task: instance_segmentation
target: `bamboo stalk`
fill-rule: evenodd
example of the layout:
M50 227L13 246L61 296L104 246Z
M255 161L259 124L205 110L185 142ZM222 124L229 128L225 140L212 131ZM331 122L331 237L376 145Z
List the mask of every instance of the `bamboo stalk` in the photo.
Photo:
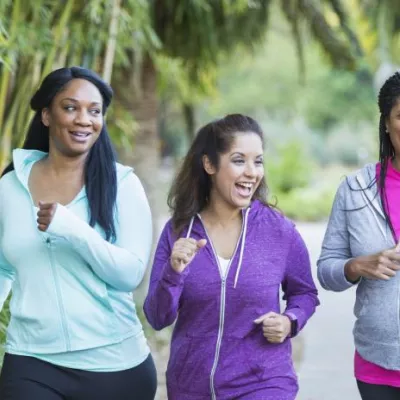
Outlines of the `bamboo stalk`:
M118 33L118 19L120 11L121 0L114 0L113 5L112 13L109 28L109 36L107 44L102 76L106 82L110 82L111 80L113 66L116 48L116 41Z
M29 86L29 81L28 76L21 85L12 104L11 109L3 128L3 135L1 139L0 167L1 172L9 161L9 158L11 154L12 146L12 142L14 129L17 119L18 112L20 108L19 105L24 105L24 101L20 100L26 96L27 90Z
M2 69L2 73L0 87L0 133L4 122L4 118L5 112L7 95L10 81L11 74L11 70L5 67ZM14 39L20 15L21 5L21 0L15 0L13 3L12 20L10 28L10 32L9 43L12 43L13 39ZM12 58L15 57L15 53L11 51Z
M65 6L58 25L55 30L54 39L54 43L60 43L68 22L72 13L73 6L74 4L74 0L68 0ZM51 72L55 60L58 46L56 45L52 47L50 52L46 60L45 65L42 71L42 79Z

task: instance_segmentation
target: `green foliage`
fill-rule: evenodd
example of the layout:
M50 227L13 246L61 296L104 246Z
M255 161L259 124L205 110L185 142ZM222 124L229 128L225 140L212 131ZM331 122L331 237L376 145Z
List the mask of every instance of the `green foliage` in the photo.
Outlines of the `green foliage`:
M336 187L336 182L323 180L321 174L318 173L318 168L307 153L304 143L297 140L291 140L284 144L280 144L274 152L274 156L267 156L266 169L267 181L270 191L270 199L272 202L276 201L277 207L288 217L296 220L309 221L317 221L325 218L329 215Z
M322 189L312 188L304 188L302 189L296 189L287 194L282 193L277 196L277 207L288 217L294 220L303 221L318 221L328 218L332 205L335 193L335 188L326 188Z
M5 303L1 312L0 313L0 367L1 365L4 354L4 346L6 338L6 328L7 328L10 315L9 307L10 297L9 297Z
M241 43L250 48L263 39L268 20L270 0L255 0L251 2L244 0L223 0L217 1L195 0L172 0L168 2L154 2L153 12L156 31L163 45L163 49L169 56L180 59L184 62L191 74L191 79L197 82L199 73L202 69L217 65L220 55L224 52L229 52L235 49Z
M310 173L312 170L313 164L309 160L304 151L304 146L299 141L293 140L288 143L280 144L275 152L274 156L268 156L267 160L268 182L272 192L281 193L287 193L297 188L304 188L310 180Z
M350 72L333 70L325 72L316 78L314 82L305 90L301 110L306 116L310 127L319 130L323 135L336 126L345 122L356 121L368 121L372 122L376 113L375 93L371 84L362 80L362 77Z

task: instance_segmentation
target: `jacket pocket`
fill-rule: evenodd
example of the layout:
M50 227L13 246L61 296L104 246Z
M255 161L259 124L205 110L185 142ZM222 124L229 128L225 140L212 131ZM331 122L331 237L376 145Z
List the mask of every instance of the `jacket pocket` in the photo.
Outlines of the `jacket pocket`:
M211 345L208 338L190 337L185 337L184 339L174 343L174 347L171 350L171 355L167 371L167 380L179 387L182 392L195 394L210 395L210 377L215 347L215 343Z
M220 353L220 360L217 368L216 381L219 387L229 390L238 389L246 385L257 384L268 379L288 374L294 376L291 358L291 346L288 340L281 344L270 344L263 335L262 330L260 326L256 326L245 336L241 338L233 337L224 337Z
M363 279L360 283L357 292L357 299L355 309L355 313L357 318L355 326L355 333L365 338L370 341L376 341L381 343L392 344L398 341L398 331L399 319L398 300L399 292L398 283L394 278L388 281L367 279Z

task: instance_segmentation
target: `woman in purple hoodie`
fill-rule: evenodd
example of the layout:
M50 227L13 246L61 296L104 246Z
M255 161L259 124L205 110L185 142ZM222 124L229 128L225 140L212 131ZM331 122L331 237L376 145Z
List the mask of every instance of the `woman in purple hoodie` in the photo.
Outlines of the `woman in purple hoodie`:
M169 197L172 218L165 226L158 244L152 271L149 291L144 307L148 321L157 331L175 322L167 373L168 400L226 400L230 399L253 400L269 399L294 400L299 387L292 364L290 339L302 329L318 305L317 292L311 275L308 251L293 224L267 203L267 187L264 179L263 144L263 133L256 121L243 115L235 114L210 123L200 129L173 184ZM283 289L286 306L284 313L280 312L279 287Z

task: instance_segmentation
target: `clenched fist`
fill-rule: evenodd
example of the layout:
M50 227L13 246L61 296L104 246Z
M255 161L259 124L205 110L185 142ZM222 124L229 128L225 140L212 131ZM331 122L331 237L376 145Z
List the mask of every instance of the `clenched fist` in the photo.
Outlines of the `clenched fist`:
M376 254L364 256L359 256L348 261L345 266L345 274L347 279L353 282L355 282L361 277L372 279L388 280L396 275L396 274L400 269L400 242L396 247L382 251Z
M208 241L204 239L197 241L191 238L179 238L175 243L173 247L172 252L170 259L171 265L175 271L180 273L184 271L188 265L192 260L200 248L204 247Z
M287 338L291 331L291 322L289 318L285 315L278 314L274 312L270 312L256 319L254 323L258 324L262 324L263 334L266 339L271 343L281 343Z
M57 206L57 203L44 203L39 201L39 210L37 214L37 217L38 229L43 232L47 230L55 214Z

